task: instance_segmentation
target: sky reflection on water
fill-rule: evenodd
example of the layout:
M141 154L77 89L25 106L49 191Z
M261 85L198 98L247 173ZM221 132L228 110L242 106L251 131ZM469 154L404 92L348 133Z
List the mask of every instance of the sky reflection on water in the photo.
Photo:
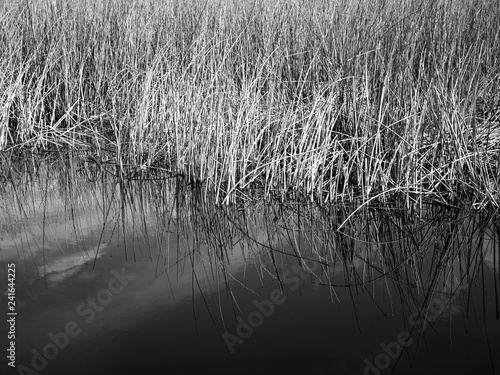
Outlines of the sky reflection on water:
M188 193L180 198L166 187L151 186L141 197L131 189L128 196L115 185L104 185L69 197L74 204L69 204L64 195L37 193L38 199L26 198L25 215L5 196L2 202L2 231L0 242L3 281L7 263L16 262L16 302L18 310L16 344L16 364L33 369L35 351L40 354L72 321L77 332L39 372L44 374L123 373L154 371L159 365L172 372L197 373L215 368L218 373L334 374L443 373L465 374L477 368L485 375L499 370L500 334L498 299L498 223L473 213L429 211L419 218L401 209L368 208L356 215L339 231L335 230L352 211L348 207L328 209L308 205L259 203L238 207L217 207ZM406 337L405 347L392 358L385 348L393 348L399 337ZM2 306L6 306L6 296L2 294Z

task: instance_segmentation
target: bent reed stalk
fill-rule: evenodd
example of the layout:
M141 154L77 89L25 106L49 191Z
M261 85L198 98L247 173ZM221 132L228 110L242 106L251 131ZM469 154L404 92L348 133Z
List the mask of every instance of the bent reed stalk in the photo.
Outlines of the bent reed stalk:
M401 197L410 205L429 198L446 204L467 202L478 207L499 206L500 109L500 4L495 0L384 1L352 0L298 1L243 0L223 1L102 1L19 0L1 3L0 32L0 151L12 164L27 156L43 159L48 153L67 156L76 169L96 168L110 172L120 179L135 178L152 172L166 176L185 176L194 182L201 182L205 193L214 193L218 202L227 203L257 195L264 198L295 196L323 202L360 198L364 202Z

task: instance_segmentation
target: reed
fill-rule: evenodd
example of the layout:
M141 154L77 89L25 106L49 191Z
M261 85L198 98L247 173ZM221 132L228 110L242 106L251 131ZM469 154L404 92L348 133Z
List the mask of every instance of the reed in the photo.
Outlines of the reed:
M357 198L366 203L398 197L410 205L430 199L448 204L470 203L479 208L498 206L500 147L499 101L500 6L497 0L475 1L370 1L366 0L284 1L254 0L216 1L153 0L133 1L18 0L1 3L0 32L0 151L15 164L19 159L51 155L68 156L78 170L105 170L123 180L153 175L184 176L197 183L201 182L204 193L214 193L219 204L257 196L263 198L296 196L321 202L345 201Z

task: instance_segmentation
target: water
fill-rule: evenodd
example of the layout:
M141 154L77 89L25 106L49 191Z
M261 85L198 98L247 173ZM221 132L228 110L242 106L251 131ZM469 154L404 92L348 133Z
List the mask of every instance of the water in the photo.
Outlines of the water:
M173 186L155 181L121 185L107 181L72 184L64 179L49 177L19 187L7 186L2 194L0 251L2 292L7 290L8 266L15 263L15 369L8 366L6 356L1 358L2 373L25 374L121 374L162 372L191 374L214 371L220 374L441 374L500 373L499 271L498 218L471 212L421 206L411 211L395 205L362 208L345 206L324 208L302 203L258 203L220 208L189 190L176 194ZM4 324L1 343L4 354L8 345L6 318L8 295L4 292L1 304Z

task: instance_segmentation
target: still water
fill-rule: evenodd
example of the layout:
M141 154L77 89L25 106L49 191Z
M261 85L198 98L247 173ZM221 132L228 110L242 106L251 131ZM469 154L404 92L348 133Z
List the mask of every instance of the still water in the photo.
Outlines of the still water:
M178 191L166 182L148 181L122 185L107 181L74 183L48 176L19 186L13 184L4 186L1 201L0 251L3 325L0 345L4 354L14 340L15 363L4 355L0 358L1 374L125 374L148 373L197 374L215 371L220 374L500 374L499 225L497 216L420 205L411 209L395 204L375 207L339 206L326 208L306 203L248 203L226 207L217 206L192 190ZM15 339L9 340L8 290L9 276L15 266Z

